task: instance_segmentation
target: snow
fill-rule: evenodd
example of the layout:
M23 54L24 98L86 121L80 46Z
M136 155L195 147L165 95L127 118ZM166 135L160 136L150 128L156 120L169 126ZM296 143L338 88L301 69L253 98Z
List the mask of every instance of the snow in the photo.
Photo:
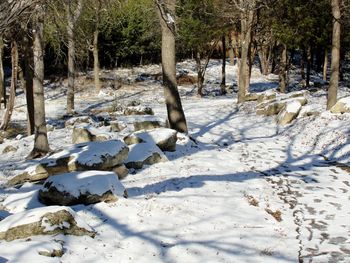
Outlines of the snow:
M78 226L87 230L92 231L91 227L81 220L71 208L62 206L49 206L47 207L41 207L28 210L18 213L12 215L5 218L4 220L0 221L0 232L4 232L11 228L13 228L22 225L30 224L39 221L45 214L50 213L54 213L59 211L64 210L70 213L74 218ZM61 227L60 225L56 227Z
M286 106L285 111L289 113L293 113L297 114L301 109L302 106L300 102L296 100L295 101L291 101L286 104Z
M349 262L350 174L345 166L350 164L349 134L350 130L350 114L332 114L326 110L326 90L321 89L309 94L307 107L319 109L321 115L299 118L288 127L278 127L274 117L257 116L254 109L257 102L249 102L237 107L236 102L236 66L227 65L227 82L230 93L226 96L210 96L220 90L221 61L213 60L209 64L205 82L205 98L197 98L195 86L179 86L191 138L179 133L176 151L165 153L169 161L145 167L124 179L123 184L128 191L128 197L112 204L102 203L86 206L73 206L73 210L98 233L95 240L87 237L59 236L33 237L31 241L0 241L0 257L17 262L140 262L289 262ZM148 80L143 83L126 85L118 90L104 89L107 95L114 91L113 96L96 97L94 87L88 87L76 95L76 107L79 112L86 112L90 109L114 105L116 97L124 105L133 100L140 100L142 104L151 106L157 118L165 120L166 114L161 83L154 80ZM46 86L47 117L56 127L49 135L50 147L54 150L68 147L73 154L77 149L71 146L71 130L60 128L60 122L65 111L65 97L61 88ZM0 163L0 181L5 182L15 171L24 171L28 166L23 160L32 148L33 137L25 137L19 140L8 139L4 144L0 144L0 152L9 144L18 147L18 151L2 156ZM278 86L276 76L263 76L254 68L252 76L251 92L269 92ZM160 73L160 65L129 69L119 69L103 73L130 81L137 78L140 73ZM38 256L35 248L53 243L55 239L62 241L65 252L61 259ZM36 192L30 186L27 190L2 187L0 191L0 210L7 198L17 199L23 193L26 201ZM187 60L177 64L177 69L195 75L195 62ZM24 106L14 109L14 121L24 123L26 117ZM343 85L339 90L339 98L350 96L349 87ZM291 76L291 83L300 83L299 72ZM270 212L280 212L282 221L278 222ZM142 159L144 152L137 151L132 159ZM30 220L14 211L16 220ZM23 94L15 102L25 106ZM144 118L136 116L131 118L123 117L119 119L132 123L132 118ZM29 208L22 204L22 208L30 212ZM0 224L12 217L8 216ZM146 144L137 144L140 148Z
M131 135L132 136L134 135L139 138L146 142L154 142L156 143L164 141L168 139L176 133L178 133L176 131L171 129L165 128L156 128L156 129L145 131L138 131Z
M45 185L47 183L55 187L58 191L63 192L69 193L71 196L78 197L83 194L83 195L88 193L95 194L100 196L108 191L112 191L113 194L117 196L123 196L125 189L114 172L96 171L87 171L83 172L75 172L62 174L50 177L45 181ZM43 187L42 191L47 191L47 189Z

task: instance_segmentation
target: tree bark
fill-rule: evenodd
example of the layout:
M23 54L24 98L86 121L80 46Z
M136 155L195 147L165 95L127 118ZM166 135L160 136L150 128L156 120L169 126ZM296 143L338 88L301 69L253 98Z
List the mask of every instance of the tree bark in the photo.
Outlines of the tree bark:
M340 56L340 46L341 26L340 21L341 17L340 6L340 0L331 0L332 8L333 22L332 45L332 49L331 70L330 83L328 91L327 102L327 110L334 106L337 100L337 93L339 82L339 78Z
M9 102L6 109L0 128L0 129L5 130L7 129L13 112L15 100L16 93L16 89L18 77L18 46L16 41L11 42L11 62L12 66L11 81L10 93Z
M235 62L234 63L235 59L235 54L232 41L232 34L234 33L230 32L229 35L229 51L230 65L232 65L233 66Z
M241 12L241 60L239 66L238 94L238 103L242 103L245 102L245 96L248 91L249 87L249 69L250 53L252 33L252 26L254 18L254 9L250 9L245 12Z
M226 38L224 34L222 37L222 50L223 48L222 53L222 79L220 87L221 89L221 94L224 95L226 94Z
M288 61L287 60L287 46L284 44L282 44L282 48L280 65L279 74L279 88L281 93L286 93L287 87L287 66Z
M49 152L49 145L48 141L46 124L45 113L44 89L43 85L44 77L44 69L43 36L43 31L44 13L40 5L37 9L37 16L35 20L33 33L33 37L34 73L33 82L34 100L35 106L34 110L35 116L35 130L34 147L32 151L28 156L27 159L39 158L45 155Z
M323 80L326 81L327 81L327 76L328 60L328 51L329 50L325 49L324 56L323 71Z
M6 95L5 84L5 80L3 64L3 58L4 46L2 37L0 34L0 110L1 108L1 104L4 103L4 109L6 106Z
M98 52L98 38L99 32L97 28L94 32L93 50L94 64L94 80L95 84L96 92L99 93L101 89L100 78L99 76L100 72L100 68Z
M196 58L195 58L197 69L197 95L201 97L203 97L203 86L204 80L203 71L201 63L201 56L200 52L197 51L196 54Z
M185 115L183 110L179 93L177 88L176 71L175 44L175 8L176 0L167 0L165 1L155 0L157 7L157 11L161 27L162 37L162 63L163 81L164 93L168 116L168 121L170 128L174 129L180 132L187 133L188 131Z
M310 85L310 79L312 63L312 56L311 49L309 46L307 49L307 54L306 52L307 58L306 56L307 60L306 77L306 87L309 87Z
M82 3L81 0L78 1L76 8L73 13L72 6L72 1L68 0L66 8L67 20L67 26L68 48L68 79L67 102L67 114L73 114L75 109L74 102L75 82L74 84L75 78L75 40L74 33L75 25L80 15L82 7Z

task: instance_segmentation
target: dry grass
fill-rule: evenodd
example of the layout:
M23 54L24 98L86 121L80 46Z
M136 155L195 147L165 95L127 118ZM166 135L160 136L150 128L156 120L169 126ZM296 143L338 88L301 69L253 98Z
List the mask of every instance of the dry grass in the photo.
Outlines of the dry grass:
M276 221L281 222L282 220L281 214L282 216L282 214L280 210L278 210L274 211L269 208L266 208L265 211L269 214L273 216L276 220Z

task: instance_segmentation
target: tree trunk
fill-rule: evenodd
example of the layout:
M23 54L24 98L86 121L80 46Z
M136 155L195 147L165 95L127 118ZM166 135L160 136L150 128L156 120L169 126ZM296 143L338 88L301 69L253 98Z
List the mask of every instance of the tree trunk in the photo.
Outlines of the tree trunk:
M325 49L324 56L323 71L323 80L326 81L327 81L327 76L328 60L328 51L329 50Z
M67 114L74 114L75 110L74 102L75 82L74 84L75 78L75 40L74 33L75 25L81 13L82 7L82 0L78 1L76 8L73 13L71 0L68 0L68 3L66 7L67 21L67 26L68 48L68 79L67 102Z
M12 115L14 106L16 93L16 89L18 77L18 47L16 41L11 42L11 61L12 67L11 82L10 93L9 102L6 109L3 119L3 121L1 124L0 129L5 130L7 129Z
M271 56L270 47L266 46L262 46L258 52L258 53L260 64L261 73L266 76L267 75L269 74L269 69Z
M163 2L156 0L157 10L160 22L162 35L162 65L163 79L164 93L168 116L169 127L180 132L187 133L188 131L185 115L183 110L179 93L177 88L176 71L175 46L175 8L176 0L167 0Z
M204 82L203 71L201 63L201 56L200 52L196 52L196 60L195 58L197 69L197 95L201 97L203 97L203 84Z
M341 17L340 6L340 0L331 0L332 8L333 22L332 45L332 49L331 70L330 83L328 91L327 104L327 110L334 106L337 100L337 93L339 81L339 77L340 55L340 46L341 26L340 21Z
M251 37L252 25L254 17L254 10L249 10L245 13L241 13L241 17L241 60L239 65L239 69L238 92L238 103L242 103L245 101L245 97L249 87L249 68L251 41Z
M233 66L235 62L234 63L235 59L235 55L232 41L232 32L230 32L229 37L229 51L230 65L232 65Z
M307 49L307 54L306 52L307 57L307 61L306 78L306 87L309 87L310 85L310 79L312 63L312 56L311 49L309 46Z
M24 51L25 55L24 60L24 70L25 86L24 88L26 97L27 107L27 134L30 135L34 134L35 128L34 104L33 89L33 56L31 46L32 48L33 44L29 37L25 36L24 39Z
M99 32L97 28L94 32L93 50L94 64L94 77L96 92L99 93L101 89L99 74L100 74L100 69L98 51L98 38Z
M282 44L282 48L280 65L279 74L279 88L281 93L286 93L287 87L287 62L288 64L287 57L287 46L284 44Z
M32 151L27 158L28 159L38 158L46 155L49 151L49 145L48 141L46 124L45 113L44 89L43 85L44 77L44 68L43 39L43 27L44 13L40 5L37 9L37 16L36 20L34 24L33 36L34 72L33 82L34 100L35 106L34 110L35 116L35 132L34 147Z
M6 96L5 83L5 79L3 65L3 56L4 46L2 37L0 34L0 110L1 108L1 104L4 103L4 109L6 106Z
M224 34L222 37L222 48L223 46L222 55L222 79L220 87L221 89L221 94L224 95L226 94L226 39Z
M305 65L306 53L304 49L301 57L301 66L300 64L301 70L301 76L302 80L305 80L306 79L305 70Z

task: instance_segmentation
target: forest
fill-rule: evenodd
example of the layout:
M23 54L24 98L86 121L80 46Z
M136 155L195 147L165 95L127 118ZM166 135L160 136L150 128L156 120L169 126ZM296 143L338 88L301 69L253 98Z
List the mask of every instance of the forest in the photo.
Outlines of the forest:
M0 262L314 262L350 262L350 142L350 0L0 0Z

